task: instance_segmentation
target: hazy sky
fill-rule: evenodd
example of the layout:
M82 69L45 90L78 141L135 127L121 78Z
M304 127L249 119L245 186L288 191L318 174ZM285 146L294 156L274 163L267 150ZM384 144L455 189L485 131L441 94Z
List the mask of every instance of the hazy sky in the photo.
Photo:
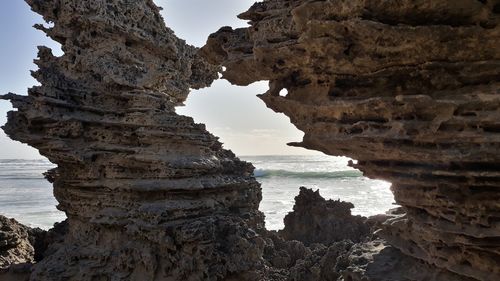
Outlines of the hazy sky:
M245 87L232 86L226 80L218 80L209 88L191 92L185 107L177 108L180 114L191 116L199 123L205 123L209 131L220 137L225 147L230 149L238 155L308 154L315 154L304 149L288 147L285 143L301 140L303 134L290 124L287 117L267 109L264 103L255 96L266 91L267 83L261 82ZM21 0L0 0L0 36L2 40L0 46L0 93L13 92L19 94L26 94L27 88L37 83L28 72L36 67L32 62L36 55L38 45L45 45L51 47L56 55L61 55L60 47L41 32L32 28L33 24L43 22L42 18L31 11L28 5ZM185 39L187 43L197 46L203 46L209 34L216 31L223 26L242 27L247 23L237 19L236 15L248 9L255 2L251 0L154 0L158 5L164 8L162 13L167 25L175 31L178 37ZM0 129L0 158L41 158L36 150L7 138ZM0 101L0 126L6 122L6 112L12 109L7 101Z

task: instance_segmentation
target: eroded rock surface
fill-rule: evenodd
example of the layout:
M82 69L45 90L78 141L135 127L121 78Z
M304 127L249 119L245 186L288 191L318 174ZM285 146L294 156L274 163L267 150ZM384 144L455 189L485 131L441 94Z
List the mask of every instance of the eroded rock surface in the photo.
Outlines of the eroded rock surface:
M271 231L263 235L265 239L265 249L264 254L265 266L260 269L261 276L259 280L280 281L334 281L341 278L341 273L347 268L348 264L349 252L354 243L349 240L327 243L317 243L306 245L303 242L295 240L286 240L274 232Z
M35 261L35 256L34 241L31 229L19 223L15 219L10 219L0 215L0 270L3 270L7 268L12 264L31 263Z
M486 281L500 280L500 176L500 47L500 2L471 0L455 1L390 1L354 0L344 1L268 0L254 5L239 17L250 21L251 27L240 29L223 28L211 36L203 50L203 55L214 64L225 66L224 78L237 85L247 85L258 80L270 80L270 90L261 96L267 106L290 117L292 122L305 133L303 141L292 145L318 150L331 155L347 156L358 160L353 166L363 171L366 176L391 181L396 202L404 208L405 214L389 220L379 234L402 253L463 277ZM288 91L286 97L279 94L284 88Z
M29 89L28 96L9 94L0 97L10 100L17 111L10 112L4 130L11 138L32 145L58 167L46 175L54 184L54 194L59 203L58 208L66 213L68 220L68 232L62 242L49 247L49 254L35 265L31 281L162 280L220 280L231 277L236 280L251 278L254 267L261 261L263 245L255 230L263 227L263 217L257 209L261 196L259 185L252 176L253 168L250 164L240 161L200 124L195 124L191 118L175 114L175 107L183 103L191 88L207 87L217 75L218 68L205 63L196 53L196 48L187 45L166 28L157 6L150 0L123 1L119 0L68 1L48 0L27 0L28 4L47 21L53 23L53 27L36 26L62 45L63 56L55 57L47 47L39 47L38 70L32 74L42 84Z
M404 254L399 250L391 246L385 241L381 239L375 239L375 240L362 243L356 244L344 255L346 267L341 273L341 277L337 281L400 281L405 280L409 281L424 280L449 281L473 281L475 279L462 276L430 265L422 261Z
M57 250L60 244L64 243L64 239L68 231L68 221L67 220L54 224L53 228L46 231L40 229L36 229L32 230L32 239L31 239L35 252L34 258L35 262L39 262L45 257L50 256L53 252Z
M288 213L284 219L285 226L283 230L279 231L279 235L286 240L297 240L302 242L307 245L315 243L321 243L327 245L344 240L350 240L354 242L360 242L370 234L371 230L366 218L361 216L353 216L350 211L355 206L351 203L338 200L326 200L319 194L319 190L315 191L301 186L299 195L295 197L295 204L293 208L293 212Z
M10 219L0 215L0 281L28 281L34 263L39 261L51 254L51 248L56 247L57 244L62 242L67 231L67 222L56 223L54 227L48 231L43 230L39 228L32 228L19 223L14 219Z
M341 280L343 273L348 267L352 247L356 244L352 241L370 241L372 237L371 229L375 223L372 219L351 215L350 209L354 207L351 203L324 199L318 192L301 186L299 194L295 199L294 210L285 217L285 228L280 231L268 231L262 234L265 242L264 255L265 265L261 279L277 281L283 280L292 281L332 281ZM356 266L356 271L360 267Z

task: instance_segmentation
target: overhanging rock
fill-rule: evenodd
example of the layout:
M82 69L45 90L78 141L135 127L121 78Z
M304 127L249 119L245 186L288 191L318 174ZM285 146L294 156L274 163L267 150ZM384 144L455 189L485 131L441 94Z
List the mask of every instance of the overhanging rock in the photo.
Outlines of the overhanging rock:
M250 21L251 27L239 29L223 28L211 36L201 53L214 64L225 66L224 78L237 85L247 85L258 80L270 80L270 90L261 96L267 106L290 117L292 123L305 133L303 142L290 144L331 154L346 156L359 160L351 165L363 171L366 176L391 181L396 202L405 208L405 214L387 221L380 235L405 254L459 275L485 281L500 280L500 52L499 1L453 0L433 1L382 1L368 0L342 1L268 0L254 5L239 17ZM279 94L282 89L289 91L285 98Z

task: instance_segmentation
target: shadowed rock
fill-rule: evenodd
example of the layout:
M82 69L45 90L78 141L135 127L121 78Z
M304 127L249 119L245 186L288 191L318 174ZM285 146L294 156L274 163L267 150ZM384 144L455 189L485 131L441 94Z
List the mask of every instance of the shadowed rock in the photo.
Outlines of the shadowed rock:
M461 276L439 268L431 266L424 262L406 255L397 249L391 246L386 241L379 239L354 245L345 256L347 266L342 272L342 277L337 281L400 281L404 280L411 281L421 280L444 281L472 281L476 279Z
M374 223L363 217L351 215L350 209L354 207L352 203L324 199L318 192L301 186L299 194L295 199L294 211L289 213L284 219L285 228L279 232L269 231L263 234L265 240L264 258L268 266L263 275L264 280L320 281L334 281L341 277L342 272L347 268L350 248L354 245L353 241L370 240L371 227Z
M264 254L265 266L260 271L261 275L259 280L280 281L331 281L336 280L341 277L341 272L347 268L348 251L355 244L348 240L324 244L320 242L312 244L308 246L301 242L296 240L286 240L279 236L276 232L270 231L263 235L265 242Z
M350 240L354 242L359 242L367 237L371 231L367 223L365 217L357 216L352 216L351 211L354 206L352 203L340 201L326 200L319 194L319 190L315 191L301 187L299 195L295 199L295 204L293 208L293 212L288 213L284 219L285 228L278 233L286 240L297 240L302 242L307 245L315 243L321 243L326 245L343 240Z
M0 215L0 269L6 269L12 264L31 263L35 261L34 237L31 235L35 231L19 223L15 219L10 219Z
M216 137L207 132L203 124L195 124L192 118L175 114L175 108L184 102L190 89L208 86L217 76L219 68L207 64L196 53L197 49L179 39L166 27L157 7L151 0L122 1L118 0L101 0L89 1L27 0L28 4L47 21L53 23L53 27L35 26L62 45L63 55L57 58L47 47L39 47L38 70L31 73L42 85L30 88L26 97L8 93L0 98L10 100L17 111L8 112L8 121L3 129L10 138L32 145L58 167L47 175L53 183L58 206L68 216L68 230L63 242L48 248L49 255L33 266L32 281L161 280L221 280L227 277L246 280L261 261L263 245L255 231L263 227L263 216L258 210L261 194L260 186L253 177L253 166L236 158L232 152L224 149Z
M500 1L455 0L388 1L363 0L345 1L267 0L255 4L239 17L250 21L250 27L233 30L226 27L211 35L201 53L212 63L225 66L224 78L237 85L247 85L256 81L270 80L269 91L259 96L271 109L289 116L293 124L305 133L303 141L289 145L318 150L330 155L348 156L359 161L350 164L369 177L391 181L396 203L402 206L406 214L389 220L379 234L404 254L426 262L431 265L463 276L485 281L500 280L500 191L500 153L500 47ZM289 93L285 97L278 94L284 89Z
M0 280L5 281L24 281L28 280L34 263L39 261L52 253L53 249L57 247L59 243L63 242L64 236L67 231L67 222L56 223L54 227L48 231L43 230L39 228L31 228L21 224L13 219L9 219L0 215Z
M68 231L33 268L31 281L173 280L331 280L344 270L346 280L500 280L500 192L500 156L498 152L500 141L500 56L499 1L454 0L391 1L354 0L344 1L269 0L257 3L239 17L250 20L250 28L233 30L226 27L210 37L201 54L215 66L207 65L195 48L187 45L167 28L152 0L125 1L27 0L31 7L54 26L36 26L62 45L64 55L56 58L47 47L39 47L38 70L32 74L42 85L31 88L26 96L8 94L0 97L11 101L17 110L9 113L5 131L11 138L31 145L59 167L49 173L60 208L68 215ZM242 86L257 81L270 80L270 90L260 96L271 109L288 115L295 126L306 133L302 142L290 144L359 160L355 165L367 176L391 181L396 201L405 212L387 220L378 234L390 242L391 248L374 244L361 244L345 255L351 244L344 242L307 247L297 242L259 236L263 231L263 216L258 210L261 188L252 176L253 166L237 159L205 127L175 113L175 107L183 103L191 88L207 87L217 76L220 64L226 67L223 78ZM321 231L304 229L305 217L293 214L289 219L294 233L309 242L327 239ZM15 235L5 234L5 247L10 263L13 249L29 249L22 228L13 228ZM262 260L264 248L284 251L276 256L265 252L268 262ZM289 92L285 97L278 95L283 88ZM339 230L335 222L328 230ZM279 267L292 267L283 273Z

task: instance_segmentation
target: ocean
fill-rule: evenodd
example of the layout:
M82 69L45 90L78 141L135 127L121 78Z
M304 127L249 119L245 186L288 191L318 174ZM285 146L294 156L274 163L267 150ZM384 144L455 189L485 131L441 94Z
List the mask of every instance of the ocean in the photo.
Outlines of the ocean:
M298 195L300 186L304 186L315 190L319 189L320 194L327 199L338 199L352 203L356 206L351 212L356 215L368 216L385 213L388 209L395 208L393 195L390 189L390 183L378 180L374 180L363 177L360 171L346 166L350 158L342 157L335 157L324 155L316 156L264 156L242 157L242 159L253 163L256 168L255 173L256 178L262 185L263 200L260 205L260 209L266 216L266 229L276 230L284 228L283 219L288 212L292 211L294 203L294 197Z
M24 224L34 227L39 227L45 229L51 228L54 223L65 219L65 214L55 208L57 202L53 196L52 185L43 177L43 173L56 166L47 160L4 160L0 159L0 214L15 219Z
M255 177L262 185L263 199L259 208L266 215L266 228L276 230L283 228L283 217L292 210L294 203L294 197L299 193L299 187L303 186L319 190L321 195L328 199L339 199L354 203L353 214L368 216L383 213L393 207L393 196L389 189L390 183L366 178L357 170L347 167L348 158L320 155L316 156L248 156L239 158L253 163L256 168ZM47 160L0 160L0 214L14 218L26 225L48 229L56 222L63 220L66 216L55 208L57 203L52 194L52 185L43 178L44 172L55 166Z

